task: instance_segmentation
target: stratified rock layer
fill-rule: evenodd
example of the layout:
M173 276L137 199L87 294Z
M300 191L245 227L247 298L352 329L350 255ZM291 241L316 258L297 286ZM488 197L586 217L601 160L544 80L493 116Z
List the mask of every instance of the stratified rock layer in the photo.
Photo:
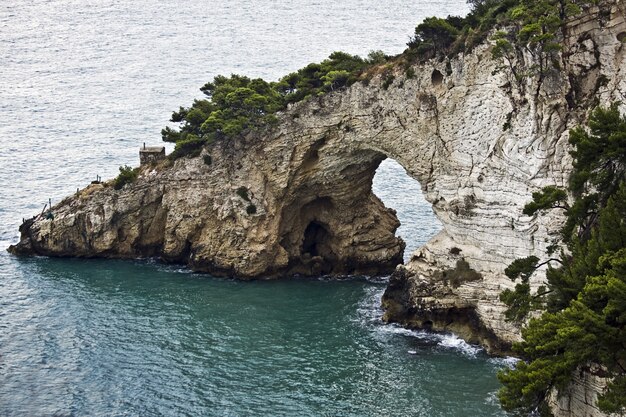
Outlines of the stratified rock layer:
M571 23L564 44L560 70L519 80L500 62L493 60L489 43L476 48L470 53L414 66L415 75L409 78L400 66L393 69L393 83L386 68L345 90L293 105L280 115L277 127L248 135L244 140L216 142L199 157L178 159L174 164L143 168L138 180L118 191L109 186L94 185L53 207L54 220L37 217L21 225L22 239L11 251L57 256L110 257L158 257L171 261L188 263L193 269L248 278L262 278L288 274L376 274L390 271L401 262L404 243L393 235L399 224L393 211L385 208L370 190L375 169L386 156L397 160L421 185L444 229L414 254L409 263L396 269L385 297L386 319L414 327L454 331L495 351L505 352L509 343L519 339L519 329L503 320L504 307L497 298L502 290L514 286L502 272L513 259L534 255L541 257L552 242L560 220L557 213L530 218L521 214L532 192L548 185L566 186L571 164L568 148L568 129L584 122L588 108L626 98L624 46L626 27L622 5L615 4L587 10L581 19ZM534 56L519 54L510 64L522 73L537 64ZM204 163L205 154L211 155L211 165Z
M597 365L591 364L592 365L582 366L575 371L569 384L562 392L552 390L548 399L548 403L553 413L554 417L607 417L607 414L600 411L597 405L598 394L602 392L610 381L607 377L606 371ZM609 417L623 417L625 414L610 414Z

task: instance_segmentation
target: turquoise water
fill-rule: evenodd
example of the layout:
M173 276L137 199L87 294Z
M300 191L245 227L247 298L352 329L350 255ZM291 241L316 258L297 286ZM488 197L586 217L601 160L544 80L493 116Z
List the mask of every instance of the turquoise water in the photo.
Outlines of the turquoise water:
M481 351L452 337L413 332L380 323L378 305L384 283L360 278L343 281L313 280L291 280L244 283L178 271L173 268L143 262L29 259L7 265L3 259L0 293L13 295L2 301L0 404L5 415L223 415L502 416L493 397L498 385L493 374L504 362L486 357ZM5 273L10 266L20 267L22 279Z
M114 177L119 165L138 163L137 150L142 143L160 143L160 131L173 110L199 96L198 88L216 74L236 72L273 79L338 50L363 54L375 48L399 54L417 23L426 16L466 12L463 0L373 2L365 0L180 1L134 0L16 0L0 4L0 283L0 416L226 416L273 415L306 416L504 416L494 397L499 385L494 374L507 361L493 358L453 336L413 332L380 323L380 299L386 281L354 277L345 281L307 280L240 282L191 273L179 267L150 262L15 258L2 250L15 241L21 219L39 212L50 197L55 203L96 177ZM439 225L419 188L394 161L384 161L375 179L373 188L386 204L396 209L402 225L398 232L407 242L408 254L438 231Z

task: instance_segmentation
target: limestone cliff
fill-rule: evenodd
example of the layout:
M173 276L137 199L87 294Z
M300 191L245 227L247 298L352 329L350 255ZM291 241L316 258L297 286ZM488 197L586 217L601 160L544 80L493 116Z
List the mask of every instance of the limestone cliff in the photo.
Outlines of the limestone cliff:
M521 214L533 191L547 185L566 183L571 163L567 141L569 129L584 122L588 108L626 98L625 51L626 24L623 5L616 3L608 10L593 9L569 25L562 55L561 70L519 80L492 58L490 44L481 45L469 53L415 65L412 78L399 66L393 69L393 82L381 72L344 90L293 105L280 115L278 126L248 135L244 140L215 142L198 157L143 168L138 179L120 190L95 184L53 207L54 220L37 217L21 225L22 239L11 251L57 256L141 257L156 256L168 261L183 262L198 270L247 278L295 274L374 274L392 271L401 260L404 245L394 234L399 221L371 192L371 181L378 165L386 156L395 159L418 181L444 229L394 272L384 299L387 320L411 326L454 331L495 351L506 351L508 343L519 339L519 329L505 322L498 293L513 286L502 271L513 259L544 253L560 220L553 215L526 217ZM519 56L513 66L531 68L533 56Z

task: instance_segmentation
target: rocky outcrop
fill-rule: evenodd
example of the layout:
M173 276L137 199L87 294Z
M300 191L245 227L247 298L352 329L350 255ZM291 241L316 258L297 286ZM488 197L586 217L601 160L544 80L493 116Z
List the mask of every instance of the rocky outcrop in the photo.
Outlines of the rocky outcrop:
M530 199L531 192L548 185L566 186L571 164L567 142L569 129L584 122L587 111L597 105L624 99L626 91L624 43L625 32L624 5L612 3L593 8L569 24L562 55L562 70L521 80L511 77L511 71L499 70L486 51L480 50L451 63L441 85L447 88L440 96L436 92L439 132L449 156L447 167L436 171L422 187L444 227L442 231L414 254L410 262L396 271L384 296L385 318L411 327L453 331L496 352L506 352L510 342L520 339L519 329L503 320L503 307L498 300L499 293L513 284L503 275L503 269L514 259L535 255L541 258L555 240L554 231L558 230L562 220L558 212L529 217L522 215L522 208ZM481 279L450 281L445 275L454 271L459 261L465 262L481 275ZM518 56L510 64L520 73L534 65L534 57ZM532 285L540 285L544 276L537 274ZM460 315L459 311L474 312Z
M263 141L254 136L238 142L217 142L209 151L211 159L200 157L179 159L173 164L165 162L155 166L142 166L138 180L118 191L108 184L95 184L53 207L53 219L41 216L28 220L21 226L22 238L18 245L9 249L15 253L32 253L55 256L135 258L156 256L168 261L189 264L193 269L219 275L233 275L243 278L266 278L282 274L389 274L402 260L404 243L394 235L399 223L393 211L386 208L371 192L371 183L376 168L385 156L381 153L341 143L342 129L330 123L304 129L296 124L291 124Z
M626 97L626 84L623 40L626 36L623 5L617 3L588 11L568 27L560 71L518 79L493 59L489 43L450 59L432 60L406 71L401 67L374 69L368 79L347 89L293 105L280 115L278 126L234 141L218 141L198 157L142 166L139 178L119 191L106 184L94 184L52 208L53 219L41 215L21 225L22 239L11 251L56 256L106 257L159 257L167 261L186 263L198 271L252 278L297 274L378 274L392 271L401 262L404 243L394 235L398 222L393 211L386 208L370 190L376 166L387 156L396 160L417 180L444 229L395 272L384 300L386 319L412 326L455 331L496 351L505 351L508 343L519 338L519 330L503 320L503 307L498 300L499 292L513 285L501 272L514 258L544 254L560 219L555 214L527 217L520 214L531 193L546 185L565 185L571 163L567 144L568 130L584 121L586 108ZM533 67L533 56L519 56L513 64L520 69Z
M386 208L371 191L372 178L379 163L388 156L399 162L421 185L444 229L414 254L409 263L396 271L385 299L388 320L470 334L480 328L483 343L517 340L519 330L503 321L498 294L512 283L502 275L503 268L514 259L544 252L560 219L553 215L528 218L520 214L532 191L550 184L565 185L571 164L567 146L568 129L583 122L590 106L625 98L626 84L623 41L626 33L623 7L616 3L602 10L595 7L569 26L560 70L519 80L491 56L491 45L486 44L450 59L432 60L406 71L401 67L373 69L367 81L359 82L347 89L295 104L280 115L278 126L237 140L216 142L197 157L142 166L139 178L119 191L106 184L94 184L53 207L53 219L41 215L21 225L22 239L11 251L56 256L105 257L160 257L167 261L188 263L195 270L253 278L292 274L375 274L393 270L401 261L403 242L394 236L398 223L393 211ZM518 56L512 65L523 70L534 66L533 56ZM464 332L458 318L471 311L474 315Z
M280 115L278 125L236 141L216 142L197 157L142 167L139 178L119 191L106 185L93 185L53 207L54 220L41 215L21 225L22 240L10 251L57 256L108 257L159 257L168 261L187 263L196 270L254 278L293 274L377 274L392 271L401 261L404 244L394 235L398 222L393 211L386 208L370 189L376 167L386 156L395 159L420 183L444 229L395 271L383 301L387 320L415 327L452 331L501 353L519 337L519 329L503 320L503 306L498 300L499 292L513 286L502 271L515 258L544 254L560 221L557 214L528 217L521 214L533 191L548 185L565 186L571 164L567 142L569 129L584 122L588 108L626 98L624 7L619 3L590 10L569 25L562 55L561 70L519 79L492 57L489 43L450 59L432 60L406 71L400 66L372 71L371 78L344 90L296 104ZM535 63L532 55L519 55L511 64L525 70Z

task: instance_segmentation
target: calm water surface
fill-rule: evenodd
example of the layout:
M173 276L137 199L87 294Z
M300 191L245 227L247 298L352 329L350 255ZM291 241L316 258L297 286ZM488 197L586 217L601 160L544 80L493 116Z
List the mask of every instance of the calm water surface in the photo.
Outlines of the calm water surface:
M380 323L379 303L385 281L355 277L346 281L298 280L244 283L189 273L183 269L146 262L66 260L39 258L17 259L1 251L0 256L0 416L298 415L393 416L504 416L494 397L499 386L494 373L506 363L452 337L413 332ZM98 176L113 177L121 164L137 165L137 150L141 143L156 144L171 111L199 96L198 87L217 74L234 72L274 79L338 50L361 54L380 48L389 54L401 52L415 25L426 16L466 13L466 6L459 0L431 1L262 1L50 0L7 0L0 5L0 249L16 241L20 219L39 212L49 197L55 202ZM440 229L419 188L394 161L384 161L375 180L374 190L388 205L397 209L402 225L399 231L412 251Z

